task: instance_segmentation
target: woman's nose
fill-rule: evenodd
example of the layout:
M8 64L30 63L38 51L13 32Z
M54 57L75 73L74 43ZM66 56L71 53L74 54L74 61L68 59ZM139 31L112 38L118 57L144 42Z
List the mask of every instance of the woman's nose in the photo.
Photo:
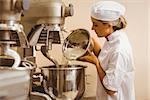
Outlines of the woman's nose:
M94 30L94 28L92 24L91 30Z

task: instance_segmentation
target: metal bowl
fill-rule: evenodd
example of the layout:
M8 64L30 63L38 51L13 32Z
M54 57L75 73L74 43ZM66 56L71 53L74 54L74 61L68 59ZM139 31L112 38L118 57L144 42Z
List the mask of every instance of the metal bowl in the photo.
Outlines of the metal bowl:
M60 65L60 68L56 68L56 66L52 65L54 66L49 66L43 67L42 66L41 71L44 77L43 84L45 90L47 94L48 94L55 100L81 100L81 99L83 96L85 89L85 68L87 67L80 65Z
M32 79L33 69L35 68L34 64L33 66L29 68L22 66L23 62L25 65L25 61L22 61L20 65L21 66L17 68L19 69L13 68L11 67L12 63L13 65L14 59L10 59L0 58L0 100L28 100L29 98L30 93L32 88Z
M31 92L30 99L31 100L53 100L46 94L45 94L38 92Z
M87 51L87 50L91 48L91 38L90 34L87 30L83 29L77 29L73 31L72 32L64 41L62 48L63 55L68 59L71 60L75 60L80 57L84 55Z
M27 100L29 96L30 90L30 83L31 81L30 78L31 80L30 75L30 70L24 69L17 69L11 68L7 66L3 67L0 66L0 100Z

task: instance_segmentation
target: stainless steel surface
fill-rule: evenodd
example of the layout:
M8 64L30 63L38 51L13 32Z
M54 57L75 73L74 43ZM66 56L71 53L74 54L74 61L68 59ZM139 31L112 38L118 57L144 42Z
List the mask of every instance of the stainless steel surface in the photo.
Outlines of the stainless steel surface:
M28 8L28 1L30 0L0 0L0 31L0 42L1 54L0 56L10 56L14 58L14 65L13 63L12 68L16 68L20 65L21 59L19 54L14 50L12 50L10 46L13 45L17 45L17 43L23 47L27 47L29 46L27 40L26 36L23 30L23 26L20 23L21 15L23 11L24 10ZM6 61L5 63L7 63ZM1 70L2 72L2 69Z
M73 5L71 4L70 3L68 7L64 4L62 0L37 0L39 1L35 0L31 0L30 4L30 8L27 12L23 13L26 15L23 17L23 21L29 23L33 25L31 26L42 24L48 23L53 24L60 24L60 25L64 24L65 20L65 17L72 16L73 14Z
M31 32L30 30L28 35L29 41L31 46L36 46L38 49L37 44L41 44L47 46L49 49L50 51L52 48L52 44L55 43L61 43L61 39L62 37L60 35L64 29L63 25L64 25L66 17L74 15L73 14L73 5L71 4L67 7L63 2L62 0L48 0L50 1L44 0L39 1L33 0L35 1L31 1L30 8L26 13L25 11L25 15L22 20L23 24L28 25L32 28Z
M36 92L31 92L30 99L31 100L53 100L47 95L42 93Z
M30 93L32 90L32 78L33 74L35 71L36 65L30 61L26 60L22 60L19 66L20 67L14 68L11 67L14 62L14 59L6 58L0 58L0 78L1 76L0 81L0 91L5 91L6 93L6 97L10 99L6 99L9 100L26 100L25 98L28 98ZM3 95L3 92L0 92L0 96ZM15 90L20 90L18 91ZM24 98L22 98L23 96ZM4 100L6 100L5 98ZM4 82L1 82L2 81ZM14 90L11 90L12 89Z
M19 22L15 21L8 20L6 21L1 21L0 19L0 37L1 35L0 41L3 42L3 41L6 42L12 41L16 42L17 47L18 46L25 47L29 47L29 44L25 33L24 32L23 27Z
M11 40L12 41L16 41L14 42L18 41L20 46L24 47L28 47L29 46L27 40L26 36L23 30L23 26L20 24L21 16L21 15L23 11L24 10L28 9L29 4L29 0L0 0L0 13L1 11L0 16L0 34L1 38L0 40L1 42L5 42L6 44L6 40L9 44ZM6 34L6 33L7 30L7 33L10 33L8 34Z
M84 55L87 51L88 50L91 48L91 39L90 34L87 30L83 29L75 29L77 30L73 30L72 32L64 41L62 49L63 54L67 59L71 60L75 60L80 57Z
M27 10L29 7L29 0L0 0L0 50L1 48L0 55L0 80L0 100L29 100L29 95L32 90L32 75L34 71L35 64L29 61L25 60L21 60L20 56L16 51L12 50L11 46L20 46L24 48L29 46L26 35L24 32L23 27L20 22L21 18L21 15L23 15L23 10ZM10 58L13 57L14 59Z
M0 45L4 48L2 48L3 54L5 56L9 57L9 56L13 58L14 58L14 62L12 66L12 68L18 68L19 64L20 66L21 60L20 55L14 50L10 48L11 47L7 44L2 44Z
M0 100L28 100L29 95L30 91L30 81L31 83L30 78L31 78L30 75L30 70L26 69L27 68L18 69L14 69L7 66L4 67L0 66Z
M29 42L31 46L36 46L36 50L39 50L42 48L38 49L37 43L38 44L39 44L47 46L49 50L52 50L52 45L53 43L58 44L62 43L61 42L60 37L61 27L57 24L52 24L52 22L50 26L50 24L43 24L37 25L33 27L28 35Z
M84 99L82 100L96 100L96 97L84 97Z
M20 17L22 13L22 10L27 10L29 7L29 0L0 0L0 13L1 11L0 16L0 21L6 21L10 20L15 21L20 21L20 18L22 17Z
M60 68L56 68L56 66L52 66L42 67L41 69L44 76L44 78L43 85L46 92L47 93L54 99L59 100L80 100L83 96L85 89L85 66L77 65L60 65Z

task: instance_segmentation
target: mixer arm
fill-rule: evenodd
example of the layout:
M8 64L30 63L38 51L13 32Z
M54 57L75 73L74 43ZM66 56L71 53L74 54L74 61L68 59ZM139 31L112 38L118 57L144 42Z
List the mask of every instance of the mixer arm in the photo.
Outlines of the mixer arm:
M21 60L20 55L14 50L10 49L10 46L8 44L4 44L6 45L3 45L3 51L4 49L3 53L4 51L4 55L6 55L10 56L14 58L14 65L13 63L12 68L18 68L20 64ZM1 43L1 45L2 45L2 44Z
M27 48L25 47L29 48L29 43L26 36L25 32L23 30L23 26L21 24L17 24L15 25L18 36L20 41L20 45L25 48Z
M55 58L54 58L50 55L49 55L48 51L48 47L46 46L41 46L41 51L43 55L55 64L57 68L59 68L59 64Z

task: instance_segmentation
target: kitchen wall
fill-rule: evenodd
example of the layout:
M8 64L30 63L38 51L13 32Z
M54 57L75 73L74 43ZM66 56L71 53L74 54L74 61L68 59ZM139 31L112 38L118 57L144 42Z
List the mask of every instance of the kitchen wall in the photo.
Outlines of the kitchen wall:
M150 71L150 59L149 61L150 57L150 19L148 19L148 71ZM150 18L150 1L148 1L148 18ZM148 80L148 84L150 84L150 73L147 75L149 76ZM148 85L148 93L150 94L150 85ZM150 95L148 95L149 97L148 98L150 99Z
M135 63L135 82L136 96L136 100L150 100L150 96L147 94L150 94L150 84L149 86L150 80L150 67L149 69L150 61L147 60L150 59L150 46L147 44L150 44L150 35L147 33L150 32L150 20L147 19L150 17L150 1L146 0L113 0L119 2L125 5L127 10L125 15L128 21L128 26L126 30L130 41L133 48ZM74 16L69 18L70 17L66 18L65 26L67 30L72 30L78 28L84 28L88 30L89 30L92 35L95 35L94 31L91 30L91 26L92 24L90 20L90 7L92 3L99 1L100 0L63 0L66 5L70 3L74 5ZM96 88L96 70L94 65L87 63L86 64L88 66L86 70L86 89L85 96L90 97L95 96ZM49 53L54 57L61 63L63 59L61 52L61 45L53 45L53 50ZM46 64L47 65L51 64L48 60L43 57L40 52L36 52L37 58L37 63L39 67L40 67ZM101 44L106 40L104 39L100 39L102 43ZM66 37L67 33L64 33L65 37ZM86 63L82 63L83 64L84 64Z
M148 1L144 0L146 1L139 0L139 1L128 2L126 3L127 11L127 16L129 24L129 27L127 29L128 35L131 41L133 47L135 59L135 63L136 67L135 72L135 84L136 94L137 100L146 100L150 99L149 97L148 99L148 70L149 72L148 67Z

